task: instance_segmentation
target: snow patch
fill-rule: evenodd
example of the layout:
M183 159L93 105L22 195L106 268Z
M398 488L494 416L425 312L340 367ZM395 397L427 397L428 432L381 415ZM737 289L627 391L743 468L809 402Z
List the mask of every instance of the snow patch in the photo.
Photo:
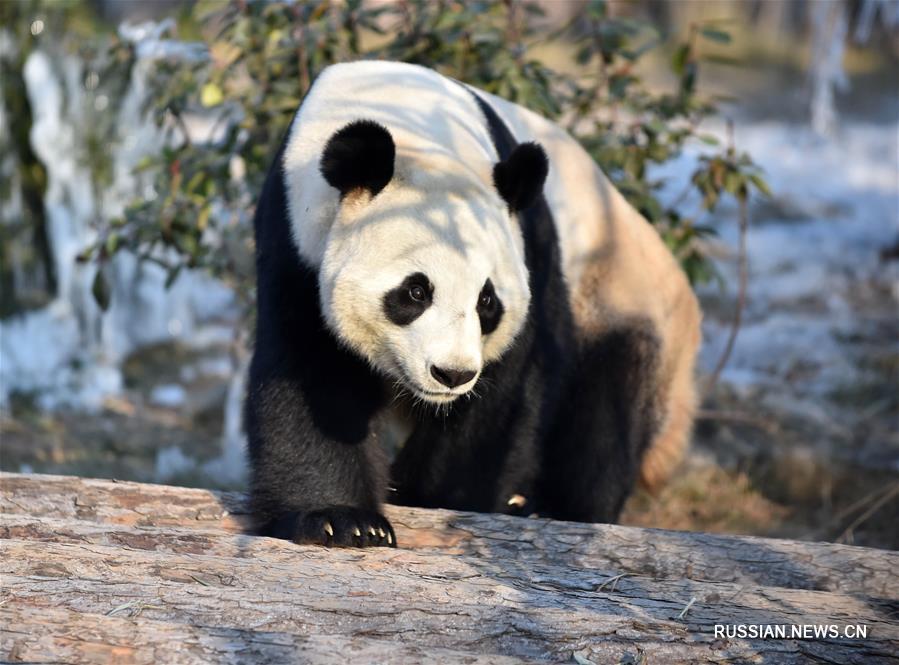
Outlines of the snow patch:
M168 408L176 408L180 407L185 403L187 395L184 387L177 384L165 384L156 387L151 391L150 400L153 405Z
M166 275L160 267L141 262L133 255L121 251L105 268L112 291L111 305L105 313L97 305L91 292L97 265L76 263L75 257L98 238L92 221L119 215L145 188L133 172L141 157L158 149L161 138L157 129L141 112L147 91L146 77L151 58L164 54L187 58L187 54L165 50L173 45L159 39L172 26L145 24L122 28L120 35L141 45L147 39L155 44L133 67L131 82L116 119L120 134L128 138L112 147L113 183L95 199L88 171L81 162L78 138L85 134L95 112L84 91L84 64L75 56L67 56L54 63L48 54L39 50L29 55L23 71L34 118L30 138L35 151L47 168L46 213L52 258L58 283L58 298L47 306L0 322L0 408L7 406L12 391L38 392L41 405L49 409L61 406L99 410L105 397L122 391L121 361L139 347L180 337L194 344L230 342L238 309L232 289L200 272L184 271L169 290L164 287Z
M167 482L177 476L194 471L197 467L197 463L195 459L184 454L180 447L176 446L169 446L162 449L157 452L155 467L155 480L158 482Z

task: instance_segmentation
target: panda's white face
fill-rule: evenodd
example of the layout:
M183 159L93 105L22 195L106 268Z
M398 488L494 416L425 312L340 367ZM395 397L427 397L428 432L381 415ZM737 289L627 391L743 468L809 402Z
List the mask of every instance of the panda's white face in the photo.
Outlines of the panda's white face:
M414 132L398 129L399 143L383 125L369 120L353 121L334 132L324 144L302 138L303 129L315 128L312 120L294 125L301 137L294 139L285 159L285 170L292 193L312 192L290 200L296 241L302 255L319 268L320 307L330 329L342 343L368 360L372 366L420 399L441 405L474 390L485 364L502 356L525 324L530 298L522 232L512 211L527 208L541 192L548 168L544 151L534 143L518 146L502 161L496 164L483 144L465 152L421 140ZM321 158L311 161L318 149ZM317 172L308 169L317 162Z
M425 184L427 173L394 178L376 197L360 190L344 197L328 237L320 271L321 303L327 322L342 341L415 396L430 403L448 403L475 389L485 363L498 358L512 343L525 321L530 298L520 230L496 192L471 182L444 177Z

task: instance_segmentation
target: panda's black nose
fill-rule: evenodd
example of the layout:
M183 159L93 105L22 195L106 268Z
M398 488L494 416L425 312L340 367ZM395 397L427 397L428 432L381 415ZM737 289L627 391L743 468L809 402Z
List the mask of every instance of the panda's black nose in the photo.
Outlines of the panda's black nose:
M433 377L442 384L450 388L454 388L470 381L476 376L477 372L470 370L465 370L445 369L432 365L430 370Z

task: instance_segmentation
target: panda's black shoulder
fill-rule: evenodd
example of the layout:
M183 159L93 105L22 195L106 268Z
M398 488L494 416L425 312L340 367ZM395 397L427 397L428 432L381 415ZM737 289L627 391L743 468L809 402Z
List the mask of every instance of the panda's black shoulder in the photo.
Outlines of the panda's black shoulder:
M350 418L342 407L350 398L369 405L367 412L375 411L383 400L382 386L363 360L342 346L326 326L321 311L317 271L303 261L293 236L285 179L284 159L287 143L286 138L271 165L258 201L254 219L256 254L257 307L253 358L250 369L250 386L278 384L303 391L306 408L319 425L337 440L354 441L364 436L368 423ZM335 392L334 386L347 386L347 393ZM272 404L272 408L286 408L282 404ZM324 376L340 380L324 381Z

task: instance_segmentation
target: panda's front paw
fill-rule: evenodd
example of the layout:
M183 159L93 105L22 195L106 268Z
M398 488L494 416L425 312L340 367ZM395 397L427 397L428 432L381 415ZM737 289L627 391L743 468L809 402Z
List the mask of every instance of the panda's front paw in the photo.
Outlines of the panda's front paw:
M298 514L291 540L299 544L318 544L335 547L364 547L377 546L396 547L396 537L390 522L382 515L374 511L344 506L337 506Z

